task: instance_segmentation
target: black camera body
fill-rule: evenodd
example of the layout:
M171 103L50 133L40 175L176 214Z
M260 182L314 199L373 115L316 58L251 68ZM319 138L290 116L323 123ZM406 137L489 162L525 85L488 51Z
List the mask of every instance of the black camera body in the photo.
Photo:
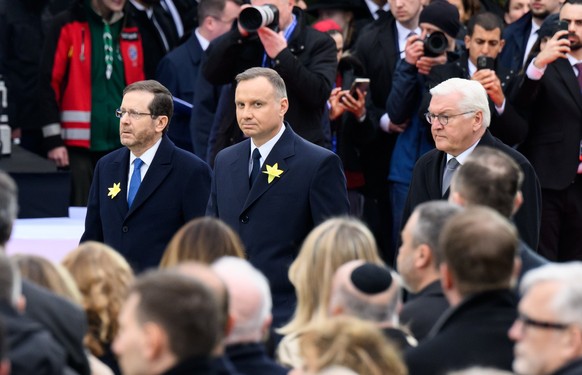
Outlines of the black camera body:
M278 8L274 5L266 4L261 6L253 6L243 9L240 13L238 20L239 25L248 32L255 32L262 27L267 27L277 32L279 28L279 13Z
M477 57L477 65L476 63L477 70L488 69L494 70L495 65L495 61L492 57L488 57L488 56L483 55Z
M426 36L423 42L424 46L424 56L431 57L436 57L443 54L447 50L448 46L448 40L443 32L436 31Z
M567 31L569 30L569 26L568 22L564 20L561 20L557 22L557 28L556 32L559 31L563 30ZM558 39L568 39L568 34L562 36Z

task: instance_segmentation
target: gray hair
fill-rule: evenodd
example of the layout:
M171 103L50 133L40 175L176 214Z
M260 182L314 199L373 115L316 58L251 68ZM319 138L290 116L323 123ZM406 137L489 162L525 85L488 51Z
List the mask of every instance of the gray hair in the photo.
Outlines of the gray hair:
M443 256L438 244L439 236L442 231L444 226L448 220L450 218L463 209L456 205L446 201L430 201L421 204L416 207L414 212L418 213L418 219L416 224L412 231L412 243L415 248L422 244L427 244L430 248L433 254L435 261L434 265L437 269L442 260Z
M241 73L238 74L235 79L237 84L241 82L261 77L267 79L274 89L275 94L277 99L287 98L286 86L284 81L281 77L275 70L269 68L257 67L253 67L255 68L250 68Z
M22 293L22 282L19 270L11 259L4 254L0 252L0 300L6 302L15 307Z
M214 262L211 267L227 285L228 292L231 297L238 294L243 290L252 290L260 294L260 306L253 306L252 315L247 316L245 320L235 321L234 326L226 339L229 344L248 342L256 342L261 340L263 334L262 330L265 320L271 315L272 301L269 285L267 278L247 261L237 257L229 256L225 256ZM239 308L230 300L230 308L233 309Z
M573 323L582 327L582 262L578 261L564 263L551 263L527 272L523 278L520 285L520 290L523 295L535 285L544 282L555 282L561 284L561 288L554 296L552 301L548 301L553 311L566 323Z
M490 126L491 116L487 94L484 88L479 82L460 78L451 78L439 84L430 90L431 96L442 96L455 94L459 94L461 97L457 104L458 108L460 112L481 111L483 115L483 127L486 128Z
M18 191L17 186L13 179L5 172L0 170L0 246L5 246L11 235L14 222L16 220L18 211Z

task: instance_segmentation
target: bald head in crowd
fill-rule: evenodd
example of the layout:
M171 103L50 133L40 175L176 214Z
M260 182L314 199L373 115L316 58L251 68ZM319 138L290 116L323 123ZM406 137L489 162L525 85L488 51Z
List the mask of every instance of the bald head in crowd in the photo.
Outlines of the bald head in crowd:
M341 266L334 275L330 300L330 315L347 315L357 317L363 320L373 322L383 327L389 327L398 323L398 310L400 299L400 284L388 268L358 260L353 260Z
M521 283L520 288L523 295L518 307L518 317L509 331L509 336L515 343L513 368L516 373L529 375L572 374L582 374L582 262L571 262L558 264L549 264L531 271L526 274Z
M272 304L271 295L268 282L264 275L257 270L246 260L235 257L222 257L210 266L226 285L230 299L229 304L229 313L232 320L232 328L226 340L227 345L242 343L251 343L261 342L265 336L272 322L271 308Z

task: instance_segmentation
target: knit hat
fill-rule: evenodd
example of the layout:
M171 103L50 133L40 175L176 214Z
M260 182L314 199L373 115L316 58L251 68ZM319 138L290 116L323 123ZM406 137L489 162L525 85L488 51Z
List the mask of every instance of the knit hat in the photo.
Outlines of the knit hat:
M423 9L420 14L419 23L430 23L443 30L450 37L455 38L460 30L461 26L459 13L456 7L445 0L433 0L430 4Z

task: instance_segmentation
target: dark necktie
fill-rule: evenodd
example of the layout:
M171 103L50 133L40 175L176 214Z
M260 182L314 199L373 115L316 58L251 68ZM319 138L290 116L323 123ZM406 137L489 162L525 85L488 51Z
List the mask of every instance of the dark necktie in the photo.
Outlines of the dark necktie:
M134 161L134 169L130 180L128 196L128 205L130 208L132 204L139 188L141 183L141 172L140 170L143 163L142 159L136 158Z
M249 180L249 186L253 187L252 186L258 175L260 170L260 161L261 155L258 148L255 148L252 154L252 168Z
M443 176L442 191L442 195L444 196L448 189L450 185L452 178L453 175L455 171L460 164L457 160L456 158L451 158L453 159L449 160L445 168Z
M581 91L582 93L582 63L578 63L574 65L578 71L577 81Z

